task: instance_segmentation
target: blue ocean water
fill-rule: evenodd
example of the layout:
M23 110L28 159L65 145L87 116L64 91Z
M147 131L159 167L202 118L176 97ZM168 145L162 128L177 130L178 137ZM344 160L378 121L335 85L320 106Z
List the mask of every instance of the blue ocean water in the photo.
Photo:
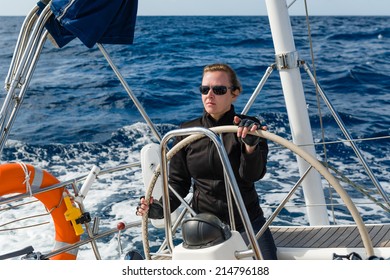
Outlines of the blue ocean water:
M75 39L61 50L46 42L26 96L4 149L1 162L22 161L45 168L61 179L68 179L70 175L84 174L95 164L103 168L139 159L139 150L147 143L156 141L132 102L97 47L89 49ZM274 50L267 17L240 17L177 16L173 17L138 17L134 45L104 45L114 62L162 135L182 122L199 116L203 110L198 89L201 79L202 68L209 63L226 62L235 68L245 90L235 105L237 111L241 111L267 69L274 61ZM306 17L291 17L296 46L301 58L316 69L318 80L354 138L375 138L390 135L390 34L389 17L310 17L310 24L314 55L314 64L310 53ZM136 201L130 200L143 192L138 172L132 176L108 182L109 187L98 186L102 193L89 203L92 211L116 220L132 215ZM290 138L287 114L278 73L275 69L249 113L264 116L271 132ZM390 193L390 151L389 138L358 142L371 168ZM24 17L0 17L0 78L5 79L22 22ZM259 192L271 191L262 195L263 204L273 204L282 191L286 191L288 183L276 186L272 176L287 177L292 174L280 161L280 154L270 155L270 174L259 188ZM359 183L370 184L361 167L356 166L356 157L347 144L339 143L328 147L328 157L334 160L335 167L349 162L353 167L342 172L360 171L361 176L355 178ZM316 92L305 72L301 70L310 115L316 142L321 138ZM328 141L345 139L327 109L323 107L322 113ZM364 208L366 218L383 221L390 218L384 214L378 214L369 207ZM284 214L286 221L294 222L304 218L302 212L288 212ZM129 233L127 238L139 243L139 235ZM129 189L130 179L136 182ZM294 199L300 202L303 197L299 196ZM4 100L5 92L0 100Z

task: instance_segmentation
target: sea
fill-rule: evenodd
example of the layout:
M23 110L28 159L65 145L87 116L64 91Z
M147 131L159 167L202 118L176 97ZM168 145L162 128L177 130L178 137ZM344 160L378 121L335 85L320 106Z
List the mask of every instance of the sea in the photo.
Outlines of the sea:
M1 163L22 162L47 170L62 181L87 174L95 165L102 169L139 161L142 146L159 141L97 47L88 48L76 39L62 48L56 48L50 41L46 42L41 52L30 83L0 158ZM241 112L267 70L274 62L274 48L267 16L138 16L133 45L103 45L141 105L162 136L174 129L182 122L200 116L203 110L198 87L201 82L202 69L205 65L218 62L228 63L235 69L243 86L243 92L235 104L236 111ZM293 16L291 20L296 48L300 56L315 74L319 83L352 136L368 164L386 192L390 193L390 34L389 17L363 16L317 16L309 17ZM92 217L100 218L100 230L115 228L120 221L126 224L140 220L135 214L136 206L145 189L139 167L128 173L112 177L101 177L91 187L84 201L85 207ZM315 143L322 140L322 127L327 131L325 141L334 142L326 146L326 153L321 145L316 145L319 159L324 160L359 185L372 189L373 185L344 136L325 105L321 100L306 72L302 68L301 75ZM32 245L37 252L49 253L54 243L54 231L50 216L37 217L36 221L24 220L8 225L9 221L38 212L45 212L41 204L36 203L31 206L0 207L0 255ZM267 175L256 185L264 211L268 217L299 178L294 155L271 142ZM291 140L291 133L278 71L274 70L247 114L264 117L269 131ZM101 238L97 243L102 259L122 259L129 250L142 250L141 228L135 227ZM24 17L0 17L0 78L5 81ZM369 222L390 222L390 214L375 204L365 205L356 189L347 187L351 196L358 204L362 217ZM305 208L290 208L286 206L275 221L277 225L307 224ZM162 229L150 228L151 246L155 250L165 235ZM345 210L336 204L330 212L336 212L335 223L351 222ZM87 244L79 248L78 259L96 259L91 246ZM304 202L303 193L300 189L292 198L292 203ZM6 91L2 90L0 101L4 102Z

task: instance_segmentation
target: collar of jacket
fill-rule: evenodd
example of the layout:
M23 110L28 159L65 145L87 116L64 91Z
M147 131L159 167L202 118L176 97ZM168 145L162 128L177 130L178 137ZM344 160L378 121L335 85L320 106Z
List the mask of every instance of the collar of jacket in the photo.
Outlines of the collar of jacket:
M204 111L202 119L203 125L208 128L217 126L228 125L232 125L233 123L234 116L236 115L235 110L233 105L232 104L230 110L223 115L218 121L213 118L210 114L205 111Z

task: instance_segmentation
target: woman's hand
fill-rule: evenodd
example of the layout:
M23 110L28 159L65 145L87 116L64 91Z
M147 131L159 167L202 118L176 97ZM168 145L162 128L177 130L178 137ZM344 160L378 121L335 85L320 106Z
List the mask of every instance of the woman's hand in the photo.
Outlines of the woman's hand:
M142 196L136 210L136 215L138 216L142 216L146 214L149 210L149 218L154 219L160 219L164 218L163 209L162 205L158 200L154 200L152 196L150 199L148 204L144 196Z
M266 130L267 130L267 126L263 124L262 126L260 123L248 118L243 118L242 120L239 116L235 116L234 119L234 125L238 125L237 136L237 137L241 139L244 144L246 144L247 148L249 148L248 153L249 152L253 151L255 147L259 142L263 140L262 138L257 136L248 134L249 132L253 132L259 129Z

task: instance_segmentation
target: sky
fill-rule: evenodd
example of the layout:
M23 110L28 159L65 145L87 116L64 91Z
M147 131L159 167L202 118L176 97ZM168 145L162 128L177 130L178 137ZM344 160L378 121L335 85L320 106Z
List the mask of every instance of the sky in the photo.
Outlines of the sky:
M265 0L139 0L138 15L266 15L266 9ZM306 0L308 9L310 15L381 15L390 16L390 0ZM0 16L9 15L13 15L26 16L39 0L2 0L2 4L0 8ZM304 0L297 0L289 10L290 15L305 15ZM294 0L287 0L288 5Z

